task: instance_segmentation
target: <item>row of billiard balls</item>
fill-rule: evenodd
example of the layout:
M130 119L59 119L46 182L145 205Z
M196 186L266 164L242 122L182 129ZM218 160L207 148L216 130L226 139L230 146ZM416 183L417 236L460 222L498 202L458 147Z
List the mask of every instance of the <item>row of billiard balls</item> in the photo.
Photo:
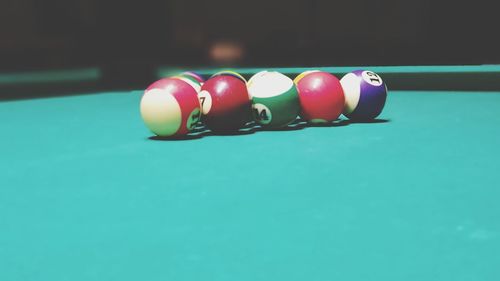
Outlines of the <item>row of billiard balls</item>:
M348 73L340 80L330 73L313 70L301 73L293 80L277 71L263 71L256 74L247 81L239 74L233 71L223 71L215 74L206 81L198 74L191 72L185 72L176 76L162 79L154 83L147 88L141 100L140 109L142 117L147 127L158 136L167 137L178 137L188 134L201 121L211 130L217 133L225 133L238 130L253 120L264 127L272 129L284 127L294 121L299 116L312 124L333 122L343 113L346 117L356 120L369 120L377 117L381 112L385 104L387 93L387 88L381 77L372 71L361 70Z

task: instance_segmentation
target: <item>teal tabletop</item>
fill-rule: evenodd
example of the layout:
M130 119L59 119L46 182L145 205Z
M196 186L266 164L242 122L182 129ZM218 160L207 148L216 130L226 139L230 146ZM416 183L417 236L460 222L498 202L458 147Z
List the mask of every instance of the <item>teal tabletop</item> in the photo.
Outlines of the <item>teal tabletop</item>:
M280 131L267 131L252 127L237 135L220 136L203 131L186 140L156 140L143 124L139 112L140 91L99 93L77 96L0 102L0 280L11 281L38 280L59 281L213 280L226 281L286 280L401 281L443 280L458 281L499 280L500 226L500 178L498 163L500 148L500 92L390 91L385 111L375 123L352 123L343 120L326 127L312 127L299 124Z

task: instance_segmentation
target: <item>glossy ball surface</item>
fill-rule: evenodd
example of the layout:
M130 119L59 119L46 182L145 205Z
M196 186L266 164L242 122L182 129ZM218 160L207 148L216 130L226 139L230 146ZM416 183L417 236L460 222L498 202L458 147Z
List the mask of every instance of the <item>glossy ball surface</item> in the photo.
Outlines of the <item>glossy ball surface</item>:
M194 129L200 118L201 112L200 106L196 90L190 85L181 79L171 78L166 78L155 82L146 89L140 103L140 110L141 116L146 126L155 134L159 136L165 137L184 136Z
M251 121L251 102L245 82L236 77L229 75L218 75L207 80L203 85L199 94L199 97L203 115L202 120L208 128L213 131L222 133L235 131L241 128Z
M294 81L297 86L301 107L301 117L307 121L313 123L328 123L337 119L343 111L345 102L344 93L339 80L333 75L329 73L320 71L308 71L299 75Z
M263 71L252 76L248 83L248 87L249 93L252 99L253 107L253 114L255 122L267 128L281 128L286 126L296 120L300 110L300 104L297 89L295 85L291 79L283 74L275 71Z
M387 89L386 85L380 76L373 71L363 70L359 70L346 74L340 81L344 91L345 97L344 115L350 119L355 120L366 121L371 120L380 115L385 105L387 94Z

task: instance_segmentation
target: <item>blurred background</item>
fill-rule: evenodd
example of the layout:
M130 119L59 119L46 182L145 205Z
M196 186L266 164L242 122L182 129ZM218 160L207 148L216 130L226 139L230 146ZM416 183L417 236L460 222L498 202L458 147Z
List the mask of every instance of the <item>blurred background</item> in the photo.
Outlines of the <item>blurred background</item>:
M0 0L0 73L12 73L41 70L98 67L108 87L137 87L151 81L158 66L204 67L209 66L320 66L496 64L500 63L499 24L498 11L484 2L429 0L412 1L390 0L377 1L373 0L340 1L334 0L254 0L250 1L220 0L204 1L200 0L122 1L88 0Z

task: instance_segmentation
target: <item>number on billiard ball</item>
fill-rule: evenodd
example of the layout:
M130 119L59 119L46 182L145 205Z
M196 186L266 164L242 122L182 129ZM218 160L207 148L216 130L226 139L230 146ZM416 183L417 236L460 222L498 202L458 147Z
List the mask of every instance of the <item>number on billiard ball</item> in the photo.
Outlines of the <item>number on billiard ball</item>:
M255 120L260 123L266 125L264 124L269 124L272 120L272 115L270 110L265 105L257 103L253 105L253 111Z
M371 71L364 71L362 74L363 79L368 83L374 86L379 86L383 84L381 77L377 74Z

